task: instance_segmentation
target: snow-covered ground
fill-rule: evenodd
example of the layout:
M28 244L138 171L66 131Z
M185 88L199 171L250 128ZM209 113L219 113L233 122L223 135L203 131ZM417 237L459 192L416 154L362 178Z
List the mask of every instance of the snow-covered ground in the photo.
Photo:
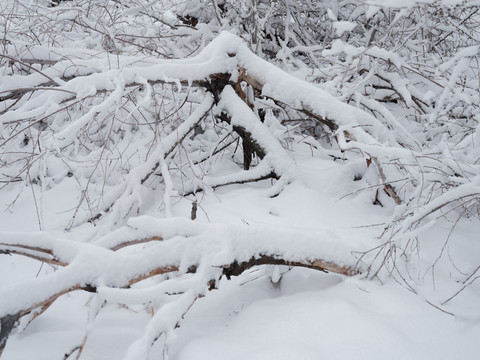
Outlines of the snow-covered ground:
M432 258L411 259L412 275L425 274L422 278L407 279L418 295L390 277L383 281L365 279L363 275L348 277L305 269L270 266L256 267L231 280L222 279L217 289L208 292L194 303L169 341L168 355L172 359L336 359L477 359L480 352L480 287L474 283L442 308L446 313L435 307L458 290L452 263L467 273L476 263L479 252L477 221L459 223L447 244L451 261L440 262L435 270L435 280L427 270ZM271 181L250 185L235 185L199 195L198 222L231 224L254 228L259 226L321 233L348 245L359 244L364 250L379 244L377 237L394 206L393 200L387 209L372 205L372 192L360 190L365 186L361 181L351 182L349 166L329 160L325 155L304 145L298 145L296 151L297 180L287 186L277 197L271 198L267 195ZM90 294L77 291L62 297L25 329L10 337L2 360L59 359L81 343L86 331L89 335L81 359L122 359L131 344L142 336L157 304L127 306L105 305L92 324L87 323L89 304L96 299ZM69 204L68 187L58 186L36 198L45 222L51 230L64 227L73 204ZM40 266L36 261L15 256L0 255L0 286L53 272L49 265ZM0 229L7 230L37 231L39 226L31 192L23 192L12 212L5 211L0 218ZM422 252L435 258L449 233L451 224L446 223L437 225L421 238L421 246L431 250ZM172 216L190 217L191 201L181 200L172 204ZM165 355L161 338L149 354L149 359L158 359ZM10 193L2 192L0 202L4 205L10 201ZM165 215L152 210L150 215L157 218ZM277 278L281 274L281 280L276 285L271 282L272 277Z

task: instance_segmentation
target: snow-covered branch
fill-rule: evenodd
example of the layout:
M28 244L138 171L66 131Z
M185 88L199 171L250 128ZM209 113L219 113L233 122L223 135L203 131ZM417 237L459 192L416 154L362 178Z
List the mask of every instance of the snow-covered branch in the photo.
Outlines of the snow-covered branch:
M361 270L355 267L357 261L351 252L356 246L345 248L339 240L330 238L328 234L293 231L284 229L256 228L236 226L199 224L182 218L176 218L161 220L148 217L140 217L131 221L129 227L122 228L91 243L81 243L38 233L2 233L1 250L7 252L22 248L16 254L31 257L26 249L51 255L62 268L51 274L37 279L28 280L0 288L0 318L8 320L13 317L18 320L36 309L53 304L56 299L70 292L81 290L97 293L108 302L124 304L141 303L168 293L182 293L194 288L195 296L205 295L208 288L207 283L214 284L223 276L237 276L251 267L261 265L277 265L298 266L328 272L350 275L356 274ZM165 280L151 287L140 290L130 289L134 284L154 276L171 273L181 281ZM6 339L14 328L14 324L2 325L2 338L0 342L5 344ZM132 252L127 250L139 244L144 245ZM51 263L51 259L38 257L37 260Z

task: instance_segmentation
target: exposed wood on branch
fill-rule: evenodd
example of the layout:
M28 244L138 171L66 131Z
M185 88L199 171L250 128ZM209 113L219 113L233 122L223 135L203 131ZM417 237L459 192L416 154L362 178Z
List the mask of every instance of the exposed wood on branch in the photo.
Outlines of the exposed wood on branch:
M23 256L31 258L36 260L54 265L65 266L69 264L60 260L54 255L52 250L48 249L20 244L12 244L0 243L0 245L6 249L0 250L0 254L14 254Z
M331 272L349 276L360 273L356 269L333 262L320 259L299 261L290 261L275 255L269 254L262 254L253 256L247 261L233 261L232 263L221 266L223 274L229 279L233 276L237 276L254 266L265 265L284 265L292 267L301 267L326 272ZM42 314L45 311L61 296L71 292L81 290L94 293L98 291L95 284L78 283L74 285L51 294L42 300L25 307L13 314L7 314L1 318L0 339L0 356L11 333L18 325L19 320L24 316L29 314L38 309L30 321ZM158 267L144 274L132 276L127 283L127 287L136 283L154 276L172 272L178 272L180 268L176 265L167 265ZM159 236L153 236L148 238L126 241L113 247L112 250L117 250L126 246L164 240ZM195 273L199 267L198 264L193 264L188 268L187 273ZM54 251L51 249L41 249L38 251L54 256ZM19 253L19 255L31 257L29 253ZM29 248L31 247L19 244L18 248ZM212 288L211 283L204 285ZM37 260L46 261L42 257Z
M244 169L249 170L254 155L258 156L260 160L264 158L266 154L265 150L252 138L252 134L244 128L240 126L233 126L233 130L239 135L242 140L243 149L244 157ZM217 117L222 121L231 124L231 118L227 113L223 112Z
M207 80L196 82L199 86L203 87L214 96L215 104L219 103L220 95L227 84L228 84L232 74L224 73L211 74Z
M15 328L17 322L21 316L20 314L17 314L13 315L7 315L1 318L0 319L0 358L2 354L4 349L7 342L8 337L13 329Z
M327 126L333 133L338 129L338 125L333 120L320 116L310 109L304 106L302 108L298 109L291 107L291 105L285 104L278 100L273 98L267 97L272 100L278 105L279 104L285 105L290 107L296 111L302 112L306 115ZM240 67L239 72L239 82L244 81L251 86L256 90L261 93L263 88L264 84L260 79L256 78L249 74L246 69Z
M0 250L0 254L15 255L19 255L27 257L36 260L53 265L65 266L69 264L66 263L58 260L57 259L45 257L38 255L33 254L23 251L13 249L11 250Z
M388 183L382 167L379 162L377 158L372 156L371 158L377 168L382 181L385 193L394 200L397 205L399 205L403 202L401 200L392 186Z
M259 91L262 91L264 84L263 82L247 73L247 69L241 68L239 70L239 82L244 81L250 85L255 89Z
M18 326L18 322L20 318L28 314L34 310L38 308L42 308L40 312L43 312L51 305L61 296L70 292L78 290L84 290L88 291L88 287L84 287L77 285L70 288L62 290L52 295L47 299L27 308L21 310L14 314L10 314L3 316L0 320L0 358L2 354L8 338L12 331Z
M218 184L213 185L209 185L207 188L215 189L221 187L231 185L245 184L270 179L274 179L278 180L280 177L273 171L269 173L264 175L258 176L253 176L252 174L251 178L239 180L232 181L228 181ZM184 193L182 193L183 196L187 196L195 194L196 192L200 192L204 190L205 189L201 185L197 185L194 190L188 191Z
M128 241L118 244L110 249L113 251L116 251L120 249L124 248L128 246L140 244L145 243L152 241L163 241L163 238L159 236L154 236L147 238Z
M238 276L247 270L254 266L265 265L284 265L292 267L302 267L314 270L318 270L324 272L331 272L349 276L355 275L359 273L359 271L355 269L319 259L317 260L301 262L296 261L292 262L272 255L261 255L258 257L252 257L249 261L239 262L235 261L232 263L223 267L223 274L229 279L233 276Z
M151 271L146 274L141 275L134 278L129 281L129 285L132 285L136 283L151 277L171 272L178 271L178 266L172 265L168 265L170 266L165 266L159 267Z

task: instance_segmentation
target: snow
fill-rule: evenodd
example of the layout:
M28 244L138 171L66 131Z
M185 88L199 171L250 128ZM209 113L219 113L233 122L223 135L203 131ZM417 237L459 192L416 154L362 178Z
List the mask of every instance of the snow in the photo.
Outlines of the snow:
M439 315L436 309L423 302L413 294L404 291L393 285L379 286L356 279L349 279L336 284L329 284L323 290L305 289L289 295L281 294L295 283L295 278L308 275L286 273L276 296L258 301L246 307L224 327L218 326L202 331L205 320L197 320L196 331L175 358L181 360L194 358L203 359L289 359L293 358L312 359L325 356L331 359L357 358L362 359L450 359L459 356L473 360L480 349L478 342L473 341L473 335L478 329L478 325L460 323L447 314ZM179 331L180 336L184 332L196 330L187 328ZM193 319L198 314L192 310Z
M269 272L268 268L254 269L231 281L221 280L218 290L207 293L192 306L175 333L167 336L171 359L256 358L260 359L301 357L307 359L317 359L319 354L339 359L354 356L367 359L394 358L448 359L457 354L472 360L479 349L475 338L480 330L469 314L463 319L456 319L436 309L400 285L390 282L384 286L360 278L346 279L338 275L324 274L310 270L292 269L282 266ZM78 260L67 275L64 270L47 275L39 287L30 286L28 291L38 297L43 284L62 284L66 281L81 282L78 273L89 273L77 267L82 263L101 276L98 281L90 277L91 284L109 282L107 274L115 275L117 285L121 282L118 275L134 269L126 264L137 263L140 257L146 269L149 262L159 264L167 248L171 247L169 259L181 247L179 235L188 239L191 256L179 256L185 261L202 253L202 243L206 241L220 252L208 263L218 264L228 260L234 250L238 259L250 247L260 253L264 246L270 249L291 243L290 251L284 255L293 259L318 253L327 254L328 244L335 244L335 257L347 259L354 246L371 247L375 228L355 228L378 219L367 199L359 194L349 201L339 200L346 186L344 166L308 154L305 147L297 158L297 180L289 184L279 196L272 199L265 196L265 189L253 186L224 191L202 205L204 211L195 222L183 218L157 219L145 216L131 219L128 228L122 228L97 240L95 245L75 246L64 239L57 240L70 250L86 248L89 253L87 262ZM129 358L140 351L148 358L157 354L157 349L147 350L145 343L166 330L163 315L168 306L151 319L143 309L140 317L132 311L142 304L168 302L172 299L161 294L191 289L207 281L209 270L205 279L199 282L197 275L163 281L148 287L136 287L130 290L99 286L99 297L112 304L119 302L131 307L131 311L108 305L99 315L82 356L94 359L108 358L109 354ZM33 323L39 327L29 327L28 332L14 336L4 354L5 359L19 359L27 355L26 348L39 348L38 359L50 359L52 352L41 350L52 345L44 336L62 318L66 318L72 303L65 309L60 301ZM159 235L167 237L178 236L136 252L115 257L105 252L98 253L97 247L112 247L128 239ZM82 337L76 322L65 324L62 344L64 351ZM2 241L14 243L16 238L30 236L32 245L39 245L57 241L50 237L39 238L39 233L4 235ZM25 283L18 273L16 282L4 288L5 294ZM183 312L193 299L191 294L185 298L184 308L176 304L173 310ZM6 310L9 303L19 305L3 295L1 309ZM302 237L315 237L315 244L308 240L302 251ZM181 211L181 203L171 207L173 215ZM66 298L77 302L81 301L76 292ZM270 277L278 279L281 272L281 279L277 286L270 283ZM338 253L340 243L349 251ZM93 261L91 251L95 251L98 263ZM25 293L22 298L27 299L33 297ZM275 238L266 246L261 244ZM18 340L25 346L17 347ZM211 241L221 241L217 246Z
M473 65L479 46L467 46L442 60L429 74L422 74L405 61L402 51L353 44L364 24L346 20L336 7L324 11L333 27L329 44L283 46L269 62L258 55L262 50L229 31L227 22L214 29L217 20L179 28L172 40L163 37L166 28L178 25L176 14L201 13L208 3L192 2L166 10L146 29L134 16L143 12L157 13L158 2L131 7L119 1L124 26L138 28L136 40L147 46L149 36L158 48L117 55L120 27L104 28L83 16L81 7L63 11L61 6L43 10L59 22L85 21L83 30L47 45L33 45L23 39L1 45L6 55L34 63L28 71L2 65L0 88L0 157L0 317L28 311L9 338L1 359L55 359L72 352L70 359L313 359L476 359L480 351L480 302L478 220L480 185L478 117L446 117L454 107L478 105L477 93L465 79L476 77ZM242 170L241 140L231 131L235 126L246 130L266 156L254 158L250 170ZM373 20L387 5L400 20L418 1L368 0L365 17ZM311 120L309 114L334 122L339 127L316 138L302 126ZM230 279L224 276L238 264L267 256L291 265L257 265ZM310 266L316 260L355 270L344 275L293 266L300 264ZM205 91L206 81L223 72L232 76L217 95ZM285 26L287 39L299 19L289 16ZM320 72L343 73L325 84ZM386 194L388 184L401 200L401 206ZM431 89L416 83L421 76L432 79ZM243 101L234 85L242 86L250 103ZM307 67L299 58L319 54ZM267 26L274 5L259 23ZM198 205L196 220L191 220L192 203ZM217 117L222 111L229 115L229 124ZM167 57L157 54L173 43ZM264 121L260 121L259 107L267 109ZM41 306L56 301L36 318ZM457 5L457 0L442 0L442 5ZM372 65L365 76L363 58ZM82 353L72 351L86 340ZM252 84L235 84L242 76ZM338 77L350 79L338 87ZM29 96L15 98L19 89ZM401 98L392 103L386 94ZM35 258L56 264L40 264ZM419 106L417 99L429 99Z
M347 21L336 21L338 22L334 22L333 25L335 29L338 36L342 36L345 32L352 31L357 25L356 23Z

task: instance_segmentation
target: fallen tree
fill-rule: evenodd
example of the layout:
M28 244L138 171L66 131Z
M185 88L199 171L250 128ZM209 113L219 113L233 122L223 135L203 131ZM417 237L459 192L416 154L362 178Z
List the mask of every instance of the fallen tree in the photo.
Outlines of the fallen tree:
M373 117L336 99L321 89L292 76L254 55L240 39L225 32L194 58L183 60L162 61L154 65L138 67L127 66L134 60L127 58L118 70L102 71L95 59L81 63L85 68L80 76L65 75L72 71L70 61L57 63L41 73L36 72L21 79L31 87L20 90L11 86L17 81L14 75L0 86L0 92L6 95L3 101L12 103L0 118L4 125L16 130L1 143L7 155L18 143L18 138L23 136L38 142L31 145L38 149L25 159L26 164L3 181L33 178L47 184L52 181L48 173L32 174L32 165L45 160L45 155L54 153L64 165L63 176L72 173L73 163L69 160L73 151L77 163L82 156L93 171L84 179L77 178L84 189L70 226L96 220L107 213L112 213L115 222L124 220L132 210L140 208L139 190L159 168L164 181L171 177L170 172L180 148L187 145L198 147L195 136L190 135L206 121L207 115L213 112L212 126L219 126L218 138L200 154L201 161L214 157L216 147L228 137L241 139L243 148L243 170L223 176L184 176L183 194L193 193L206 187L213 188L238 182L251 182L270 177L280 179L280 184L291 181L294 167L290 156L282 146L282 138L275 137L261 119L255 93L270 111L283 106L307 113L324 123L327 128L337 131L331 134L373 145L386 140L394 141L387 128ZM111 167L108 153L120 147L129 152L121 143L130 143L134 140L124 132L125 123L117 119L138 112L144 117L155 116L150 109L131 100L134 90L138 95L146 93L143 102L150 103L150 98L163 85L179 94L180 108L189 101L193 91L200 105L184 120L162 125L163 129L174 126L174 130L162 137L152 135L150 127L155 121L145 123L149 145L134 150L143 152L147 160L132 169L114 168L109 171L130 171L123 182L104 193L105 187L101 187L101 193L91 191L90 186L100 167ZM93 152L84 153L77 141L93 131L103 145ZM86 100L97 99L84 114L70 122L65 118L74 106L84 107ZM89 197L106 199L80 218L78 211L84 202L89 203ZM60 73L65 84L45 86L45 77L50 78ZM179 167L191 167L193 162L200 160L195 158ZM251 168L254 155L259 159L257 165ZM171 111L180 112L174 100ZM271 121L281 126L276 117L270 116ZM63 180L55 173L55 183ZM164 102L164 92L157 101ZM29 96L29 102L18 101ZM10 156L6 156L4 162L8 165ZM129 101L133 107L127 110ZM122 103L125 96L127 103Z
M45 311L60 297L75 291L85 291L96 294L102 302L127 305L143 304L173 294L164 306L179 316L173 323L162 318L162 306L150 322L161 331L146 335L141 341L147 353L149 348L161 334L173 331L194 300L207 294L223 276L227 277L236 276L255 266L266 265L284 265L290 267L300 267L350 276L360 273L351 247L343 248L338 239L331 239L328 234L294 231L285 229L253 228L238 226L201 224L187 219L175 218L162 220L149 217L139 217L130 221L129 226L122 228L91 243L82 243L41 233L1 233L0 247L3 254L20 255L61 267L50 275L13 284L0 289L0 316L1 322L0 355L6 345L8 337L17 326L24 326ZM134 284L156 276L169 274L161 282L140 289L132 288ZM132 356L137 355L132 346Z

